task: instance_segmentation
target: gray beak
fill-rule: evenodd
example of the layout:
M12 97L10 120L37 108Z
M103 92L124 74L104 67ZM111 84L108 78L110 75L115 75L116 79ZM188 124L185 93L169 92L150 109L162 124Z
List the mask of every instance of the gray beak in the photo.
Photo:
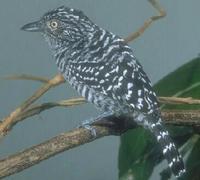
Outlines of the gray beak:
M21 26L21 30L27 31L30 32L41 32L42 31L41 22L40 21L36 21L36 22L29 23L25 25L22 27Z

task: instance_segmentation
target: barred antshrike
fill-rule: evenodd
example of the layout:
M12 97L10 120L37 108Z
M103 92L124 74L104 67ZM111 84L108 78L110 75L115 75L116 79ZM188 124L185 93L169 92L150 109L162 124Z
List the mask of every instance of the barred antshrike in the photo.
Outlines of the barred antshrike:
M131 117L138 124L150 130L156 138L162 149L163 155L167 160L171 169L175 176L180 177L185 171L183 161L169 135L161 119L156 95L152 88L150 81L139 62L136 59L132 50L124 41L124 40L116 35L101 28L90 20L82 11L62 6L46 13L40 20L23 26L22 29L26 31L34 31L41 32L47 41L52 51L59 70L67 81L84 97L102 111L104 115L106 114L120 115L124 114Z

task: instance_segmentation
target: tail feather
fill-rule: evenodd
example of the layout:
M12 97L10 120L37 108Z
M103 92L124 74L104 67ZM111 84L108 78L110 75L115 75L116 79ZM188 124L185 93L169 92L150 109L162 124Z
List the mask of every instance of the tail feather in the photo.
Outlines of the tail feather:
M182 176L185 172L185 169L184 164L182 158L177 149L168 132L162 122L160 118L159 119L156 123L152 123L151 126L151 130L156 137L158 142L160 145L164 156L168 162L168 164L172 171L175 176L178 177Z
M146 115L138 113L134 118L138 124L139 124L150 130L156 138L162 150L162 152L164 156L168 162L168 164L173 173L177 178L182 176L185 172L185 168L184 165L183 160L176 147L172 140L161 119L159 115L158 117L158 114L150 114Z

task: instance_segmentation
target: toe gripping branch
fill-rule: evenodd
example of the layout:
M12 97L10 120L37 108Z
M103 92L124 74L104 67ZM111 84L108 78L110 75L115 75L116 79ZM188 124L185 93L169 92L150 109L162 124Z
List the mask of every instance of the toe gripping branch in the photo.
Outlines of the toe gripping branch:
M131 118L126 116L120 115L121 116L110 115L102 118L100 117L95 120L95 121L90 123L91 126L100 126L109 128L110 134L115 135L120 135L130 129L132 129L136 127L137 126Z

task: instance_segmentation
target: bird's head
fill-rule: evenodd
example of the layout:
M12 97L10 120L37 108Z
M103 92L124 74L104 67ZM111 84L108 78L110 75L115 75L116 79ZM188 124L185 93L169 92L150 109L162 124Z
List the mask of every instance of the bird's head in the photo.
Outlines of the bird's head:
M68 43L68 44L81 41L85 38L87 38L89 34L93 32L95 28L95 24L90 21L89 19L82 11L62 6L46 13L37 21L24 25L21 29L25 31L34 32L40 32L44 35L46 40L48 41L50 46L54 49L55 47L62 46L62 44Z

